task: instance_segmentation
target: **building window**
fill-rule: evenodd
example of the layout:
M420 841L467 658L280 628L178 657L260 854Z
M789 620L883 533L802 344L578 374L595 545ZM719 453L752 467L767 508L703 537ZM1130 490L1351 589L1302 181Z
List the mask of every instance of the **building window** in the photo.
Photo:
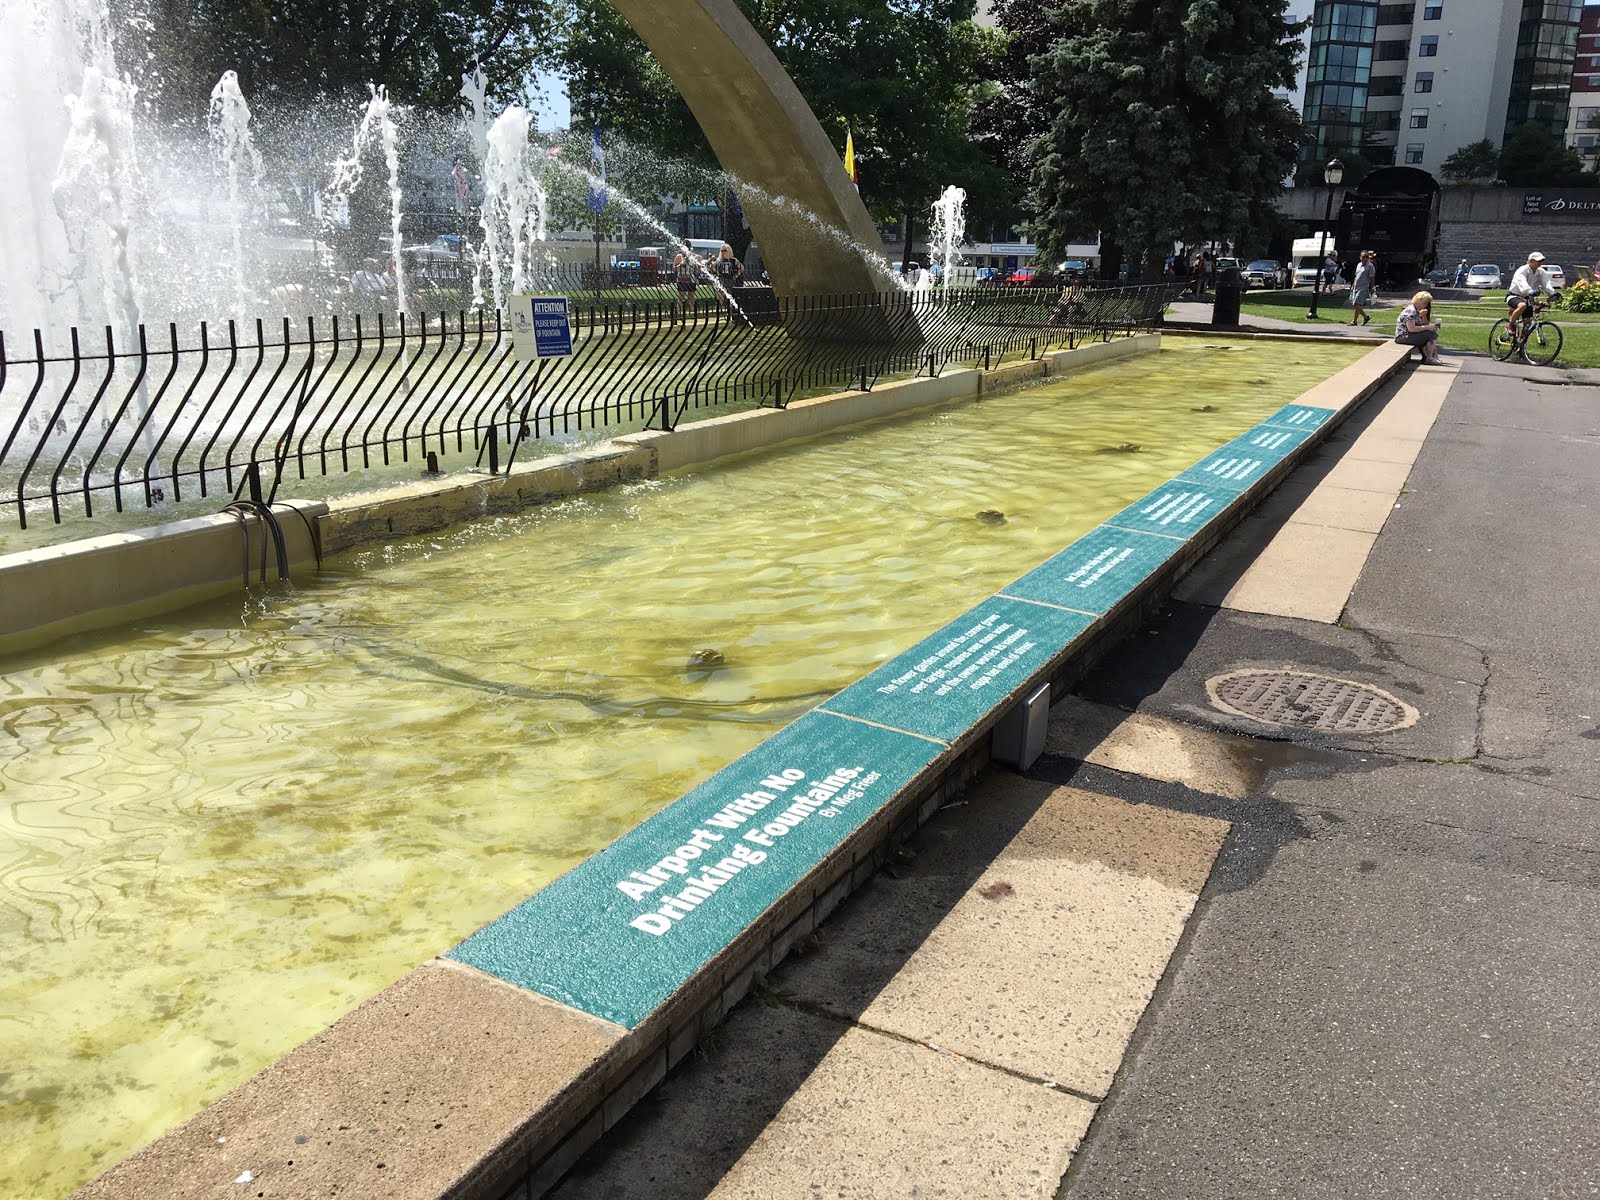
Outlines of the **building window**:
M1408 43L1405 39L1382 40L1377 43L1376 60L1383 61L1405 60L1408 56Z
M1369 82L1369 96L1397 96L1403 94L1405 79L1404 75L1388 75L1386 76L1372 76Z
M1426 21L1432 21L1441 19L1443 5L1441 0L1434 2L1425 3L1423 13L1423 19Z
M1424 144L1414 143L1408 143L1405 148L1404 162L1409 165L1422 164L1425 147Z
M1417 93L1431 93L1433 86L1433 72L1418 72L1415 78L1415 84L1414 91Z
M1391 25L1402 25L1409 24L1413 21L1415 13L1415 0L1405 3L1394 3L1380 4L1377 16L1377 22L1378 26Z
M1428 35L1420 38L1419 49L1419 57L1432 57L1437 55L1438 49L1438 35Z
M1410 128L1415 129L1424 129L1428 127L1429 108L1425 107L1411 109Z

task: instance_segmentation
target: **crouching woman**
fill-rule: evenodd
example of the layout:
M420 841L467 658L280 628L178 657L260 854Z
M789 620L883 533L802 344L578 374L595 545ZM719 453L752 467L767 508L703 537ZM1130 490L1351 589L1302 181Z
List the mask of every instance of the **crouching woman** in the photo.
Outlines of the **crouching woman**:
M1441 361L1438 352L1438 339L1439 323L1432 319L1431 311L1432 295L1426 291L1418 291L1400 314L1397 322L1395 342L1419 347L1423 363L1437 364Z

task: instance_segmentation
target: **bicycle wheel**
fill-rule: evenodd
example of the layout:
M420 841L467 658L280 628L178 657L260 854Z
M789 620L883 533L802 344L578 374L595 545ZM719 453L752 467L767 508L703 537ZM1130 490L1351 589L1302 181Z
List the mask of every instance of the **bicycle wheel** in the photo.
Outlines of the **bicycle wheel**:
M1559 354L1563 341L1562 331L1558 325L1550 322L1539 321L1523 342L1522 351L1525 360L1531 364L1542 366L1551 364Z
M1491 356L1498 361L1507 361L1516 350L1515 337L1507 319L1502 318L1493 325L1490 332L1488 345Z

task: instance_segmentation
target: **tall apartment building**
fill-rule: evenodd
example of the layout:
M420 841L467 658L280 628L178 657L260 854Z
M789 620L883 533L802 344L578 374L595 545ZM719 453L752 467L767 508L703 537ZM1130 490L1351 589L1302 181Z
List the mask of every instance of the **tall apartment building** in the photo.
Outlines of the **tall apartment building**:
M1566 134L1582 0L1317 0L1314 10L1302 113L1307 133L1301 161L1314 165L1354 148L1375 164L1414 165L1437 175L1443 160L1465 145L1487 139L1499 147L1509 133L1529 121L1545 122L1558 137Z
M1590 5L1583 10L1571 84L1571 93L1566 140L1578 153L1588 168L1600 168L1600 6Z

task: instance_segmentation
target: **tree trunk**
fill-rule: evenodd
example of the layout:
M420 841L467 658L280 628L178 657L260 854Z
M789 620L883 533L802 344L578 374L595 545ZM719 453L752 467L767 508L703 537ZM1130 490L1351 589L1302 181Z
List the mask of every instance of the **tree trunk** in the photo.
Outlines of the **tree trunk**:
M915 223L914 210L908 206L905 212L905 240L901 268L903 274L908 270L913 259L912 253L915 237Z
M1099 279L1103 281L1116 282L1119 274L1123 259L1123 252L1121 246L1114 243L1102 242Z

